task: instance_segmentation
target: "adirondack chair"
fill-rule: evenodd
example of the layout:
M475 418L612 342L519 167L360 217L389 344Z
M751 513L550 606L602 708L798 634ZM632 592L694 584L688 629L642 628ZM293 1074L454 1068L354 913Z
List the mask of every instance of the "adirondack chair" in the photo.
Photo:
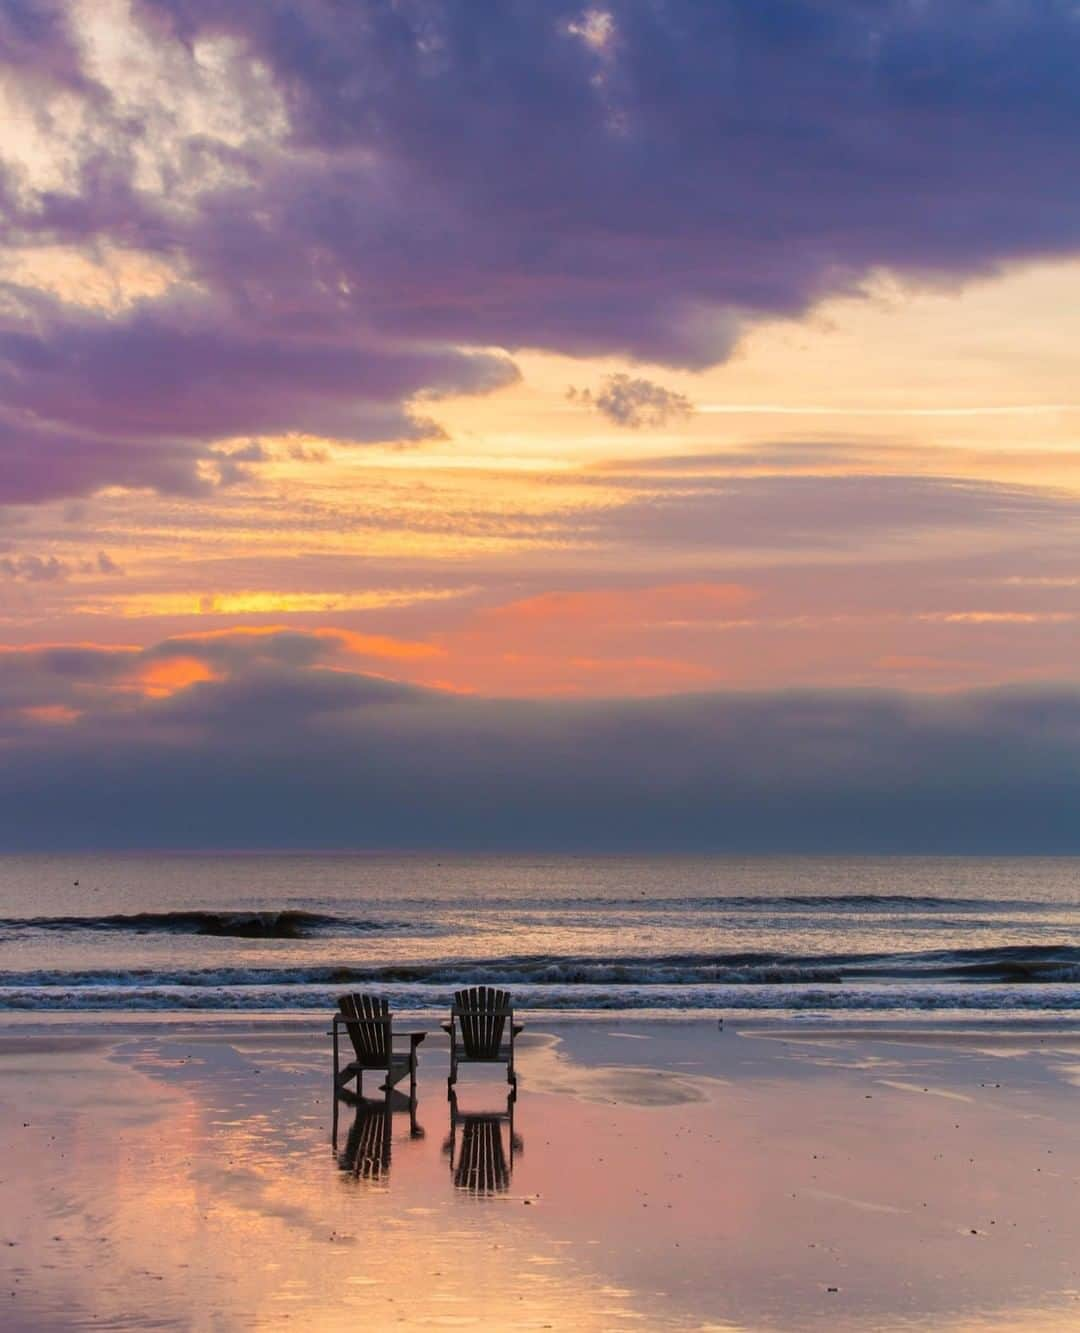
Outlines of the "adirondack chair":
M452 1090L457 1080L457 1071L459 1063L505 1063L507 1067L507 1080L516 1091L517 1080L514 1064L514 1043L524 1026L514 1024L510 993L481 985L457 992L449 1021L441 1026L449 1034L451 1046L451 1065L447 1091ZM504 1040L507 1026L509 1019L509 1040Z
M425 1040L426 1032L392 1033L392 1020L386 998L356 993L338 998L339 1012L333 1019L333 1078L335 1095L342 1091L351 1079L356 1078L356 1094L361 1097L363 1089L363 1074L367 1070L385 1072L385 1081L379 1086L388 1091L408 1073L410 1080L410 1095L415 1096L418 1046ZM357 1057L344 1067L340 1068L339 1051L339 1033L343 1026ZM409 1040L409 1051L394 1051L393 1044L395 1036Z
M485 1196L506 1191L510 1187L515 1155L523 1150L522 1137L514 1132L514 1112L515 1096L511 1091L505 1112L463 1113L459 1111L456 1094L451 1094L451 1130L442 1150L448 1155L451 1174L456 1188L474 1197ZM504 1149L502 1125L508 1125L507 1145Z

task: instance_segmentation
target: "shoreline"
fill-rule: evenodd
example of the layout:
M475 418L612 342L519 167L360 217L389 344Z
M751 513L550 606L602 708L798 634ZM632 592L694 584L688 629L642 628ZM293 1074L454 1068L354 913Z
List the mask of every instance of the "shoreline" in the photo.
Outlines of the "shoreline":
M0 1023L0 1231L0 1293L11 1333L97 1325L160 1329L353 1328L359 1316L371 1327L748 1330L1065 1328L1080 1320L1077 1098L1080 1033L1009 1024L878 1028L774 1027L591 1013L584 1019L522 1012L518 1099L509 1104L505 1082L483 1070L462 1075L457 1130L446 1099L446 1038L436 1028L422 1045L418 1105L340 1107L339 1143L333 1151L327 1015L128 1015L123 1022ZM469 1124L498 1155L484 1189L471 1188L454 1169ZM362 1149L381 1114L390 1116L383 1161Z
M792 1012L772 1014L746 1010L685 1009L532 1009L520 1004L516 1011L531 1026L605 1026L631 1024L672 1025L704 1024L737 1036L810 1036L846 1038L886 1039L906 1032L917 1038L965 1036L970 1033L1029 1034L1045 1033L1057 1037L1080 1036L1080 1013L1015 1010L974 1014L966 1009L896 1013L894 1009L864 1012ZM86 1030L180 1030L187 1026L196 1032L215 1027L234 1030L250 1026L264 1031L277 1025L286 1030L328 1031L332 1013L325 1009L199 1009L0 1009L0 1037L8 1028L25 1034L36 1028ZM420 1009L394 1009L397 1025L422 1024L436 1029L448 1013L448 1004Z

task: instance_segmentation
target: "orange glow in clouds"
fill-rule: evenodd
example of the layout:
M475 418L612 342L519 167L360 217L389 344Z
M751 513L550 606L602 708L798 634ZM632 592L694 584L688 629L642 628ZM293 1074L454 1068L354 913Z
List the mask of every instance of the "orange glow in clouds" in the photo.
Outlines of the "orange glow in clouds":
M510 631L529 628L611 625L642 625L714 620L745 606L755 595L751 589L736 584L714 583L685 583L639 588L613 589L592 589L568 592L551 592L508 604L483 613L477 617L477 623Z
M148 697L168 697L194 684L217 679L217 675L203 662L194 658L177 657L153 662L140 671L137 682Z
M683 657L684 642L675 640L685 629L704 629L727 622L757 597L753 589L728 583L675 583L639 588L602 588L549 592L475 612L461 627L438 636L447 656L438 664L440 686L499 695L557 694L649 694L719 685L726 677L716 664Z

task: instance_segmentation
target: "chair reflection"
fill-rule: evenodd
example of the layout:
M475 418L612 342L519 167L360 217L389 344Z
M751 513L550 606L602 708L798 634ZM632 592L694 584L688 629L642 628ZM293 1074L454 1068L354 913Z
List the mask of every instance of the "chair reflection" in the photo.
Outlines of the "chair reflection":
M333 1145L339 1168L355 1178L384 1184L388 1178L391 1164L393 1117L395 1113L409 1112L409 1139L423 1138L425 1132L416 1120L417 1098L389 1089L381 1098L364 1098L343 1090L335 1100L333 1123ZM338 1152L339 1122L339 1107L340 1103L355 1108L342 1151Z
M450 1095L450 1133L442 1149L448 1155L452 1178L456 1188L474 1197L489 1197L509 1190L516 1155L523 1152L523 1139L514 1130L515 1093L511 1092L507 1099L505 1111L464 1112L459 1109L456 1093ZM505 1147L503 1133L504 1124L507 1128Z

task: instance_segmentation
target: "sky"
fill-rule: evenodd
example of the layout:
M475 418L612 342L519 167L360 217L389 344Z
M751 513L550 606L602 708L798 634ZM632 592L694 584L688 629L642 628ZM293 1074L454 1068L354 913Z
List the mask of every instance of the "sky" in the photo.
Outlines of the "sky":
M538 0L5 0L0 18L0 848L222 846L618 850L1080 852L1080 173L1080 14L1065 0L629 0L594 6Z

